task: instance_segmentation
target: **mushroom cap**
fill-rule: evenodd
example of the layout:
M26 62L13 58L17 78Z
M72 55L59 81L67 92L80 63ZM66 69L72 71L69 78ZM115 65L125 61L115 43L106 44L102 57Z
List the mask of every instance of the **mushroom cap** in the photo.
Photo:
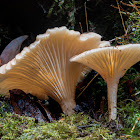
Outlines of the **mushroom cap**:
M16 55L16 57L8 63L0 67L0 93L8 95L8 91L12 89L20 89L27 93L31 93L41 99L47 99L49 96L58 102L60 102L66 98L75 98L75 87L78 79L85 66L76 63L72 63L68 60L73 56L79 54L83 52L94 48L98 48L101 42L101 36L95 33L91 33L81 34L78 32L71 30L69 30L65 27L59 27L61 28L48 29L45 34L38 35L35 42L30 45L29 47L25 47L20 54Z
M107 47L111 46L109 41L101 41L99 48L100 46L100 48Z
M71 58L70 61L73 62L78 62L83 64L93 69L99 73L104 79L106 82L111 79L116 79L117 81L125 74L126 70L139 61L140 61L140 44L127 44L129 45L125 45L113 47L108 47L93 49L82 53L78 55Z

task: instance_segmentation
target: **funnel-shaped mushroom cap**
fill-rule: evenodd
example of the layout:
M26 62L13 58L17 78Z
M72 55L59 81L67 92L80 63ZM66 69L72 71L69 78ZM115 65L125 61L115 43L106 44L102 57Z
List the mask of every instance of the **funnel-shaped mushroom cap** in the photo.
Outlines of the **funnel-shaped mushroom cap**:
M140 61L140 44L131 44L127 45L114 47L111 47L99 48L88 51L85 52L76 56L75 56L69 60L73 62L78 62L83 64L93 69L99 73L104 79L107 83L108 93L108 103L109 117L109 121L111 120L115 120L117 115L117 91L118 87L119 79L125 74L126 70L139 61Z
M64 102L66 102L71 106L69 102L74 102L75 94L75 87L78 79L84 67L81 65L76 63L72 63L68 60L73 56L79 54L83 52L94 48L98 48L101 42L101 36L95 33L89 33L80 35L80 33L75 31L69 30L65 27L60 28L48 29L46 33L41 35L38 35L36 41L28 47L24 48L22 52L19 54L11 61L7 64L2 66L0 69L0 93L4 93L7 94L9 89L20 89L30 93L36 96L41 99L45 99L49 96L55 100L63 106Z
M85 52L74 57L70 59L73 62L79 62L93 69L99 73L104 79L106 81L111 78L114 77L115 77L118 79L124 75L126 71L126 70L139 61L140 61L140 44L128 44L130 45L125 45L113 47L109 47L99 48L88 51Z

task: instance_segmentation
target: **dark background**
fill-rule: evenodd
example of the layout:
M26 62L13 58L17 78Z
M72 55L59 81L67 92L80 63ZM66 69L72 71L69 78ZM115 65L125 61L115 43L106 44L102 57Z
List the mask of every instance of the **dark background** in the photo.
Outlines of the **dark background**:
M1 41L0 48L0 52L4 49L7 44L14 39L19 36L27 34L29 37L24 44L28 45L35 40L36 35L43 33L49 28L57 27L62 26L66 26L71 29L71 25L69 24L68 17L71 11L75 8L76 10L74 14L75 19L75 23L73 29L80 31L80 27L79 23L80 21L84 32L86 32L86 28L85 9L84 5L85 1L83 0L75 0L75 7L70 6L69 11L62 10L62 14L57 4L54 8L52 13L48 17L48 13L50 9L54 3L54 1L50 0L2 0L4 1L0 1L0 37ZM90 0L86 2L87 6L87 8L88 20L92 22L89 26L90 31L94 31L102 35L104 39L108 40L120 35L123 34L123 30L119 13L119 11L111 6L112 5L117 5L115 0L107 0L109 1L101 0ZM55 13L59 12L59 14L55 15Z

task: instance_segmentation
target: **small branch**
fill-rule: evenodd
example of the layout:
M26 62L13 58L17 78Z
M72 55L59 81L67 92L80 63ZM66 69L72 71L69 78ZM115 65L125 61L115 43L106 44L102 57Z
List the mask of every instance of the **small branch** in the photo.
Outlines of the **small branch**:
M116 38L114 38L108 41L111 43L114 41L119 40Z
M126 30L123 19L120 8L118 1L119 0L116 0L118 7L121 18L123 27L124 29L125 34L126 34Z
M90 84L99 74L97 73L90 81L83 90L77 97L78 98L80 97L78 96L82 96L81 95L86 89Z
M140 119L140 115L135 122L135 123L131 131L131 134L134 130L136 125Z
M134 36L136 35L137 30L139 26L140 25L137 25ZM140 24L140 21L139 22Z
M133 7L133 5L127 4L122 1L119 2L126 6Z
M45 15L47 13L46 9L45 9L43 4L42 4L37 1L38 4L43 11Z
M86 20L87 32L89 32L88 25L87 13L86 2L86 0L84 5L85 7L85 14Z
M132 0L133 4L139 15L140 15L140 13L136 5L133 0Z
M126 11L121 7L120 6L121 13L122 11L126 13L125 14L129 13ZM119 10L119 8L113 5L110 6L112 7Z
M89 127L93 127L93 124L91 124L87 125L77 126L78 129L81 129Z
M81 33L83 33L83 29L80 21L79 24L81 29Z
M140 79L140 76L136 77L133 81L136 81ZM140 75L140 74L136 74L139 75Z

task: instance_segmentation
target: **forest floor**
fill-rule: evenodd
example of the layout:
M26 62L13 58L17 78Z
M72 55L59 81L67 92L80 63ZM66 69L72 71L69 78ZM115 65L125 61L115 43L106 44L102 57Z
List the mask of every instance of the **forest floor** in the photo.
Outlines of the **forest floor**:
M65 116L63 115L59 105L51 99L47 101L40 101L30 95L25 98L18 98L18 102L14 108L11 106L11 102L16 102L16 100L10 100L0 95L0 139L5 140L45 140L43 139L58 140L64 139L71 140L91 140L95 139L104 140L124 140L128 139L140 140L140 63L137 63L127 71L124 77L120 79L118 94L118 109L117 107L118 115L116 121L108 123L107 94L107 89L106 84L100 76L96 77L93 82L89 84L88 88L84 91L80 97L77 97L96 74L96 71L91 71L82 82L77 85L76 92L76 101L77 105L75 109L76 113L70 116ZM75 3L72 1L62 2L55 0L54 2L50 1L40 0L37 2L25 0L23 1L18 1L14 2L12 1L7 5L6 1L1 2L0 5L4 7L0 9L5 9L1 13L5 13L0 16L3 23L0 23L0 51L2 51L8 43L17 37L26 34L30 37L23 43L22 47L27 46L35 40L36 35L45 32L47 28L59 27L64 25L71 29L87 32L87 28L85 14L85 2L79 0ZM91 1L87 1L87 8L89 31L94 31L102 35L104 40L111 40L112 45L119 45L131 43L140 43L140 31L139 14L134 4L131 8L123 5L120 6L124 13L129 10L131 14L125 15L123 20L126 25L126 32L124 31L123 24L116 1ZM22 105L29 106L23 112L18 110L18 106ZM44 116L44 105L48 111ZM15 113L15 108L17 109ZM82 28L79 26L82 25Z

